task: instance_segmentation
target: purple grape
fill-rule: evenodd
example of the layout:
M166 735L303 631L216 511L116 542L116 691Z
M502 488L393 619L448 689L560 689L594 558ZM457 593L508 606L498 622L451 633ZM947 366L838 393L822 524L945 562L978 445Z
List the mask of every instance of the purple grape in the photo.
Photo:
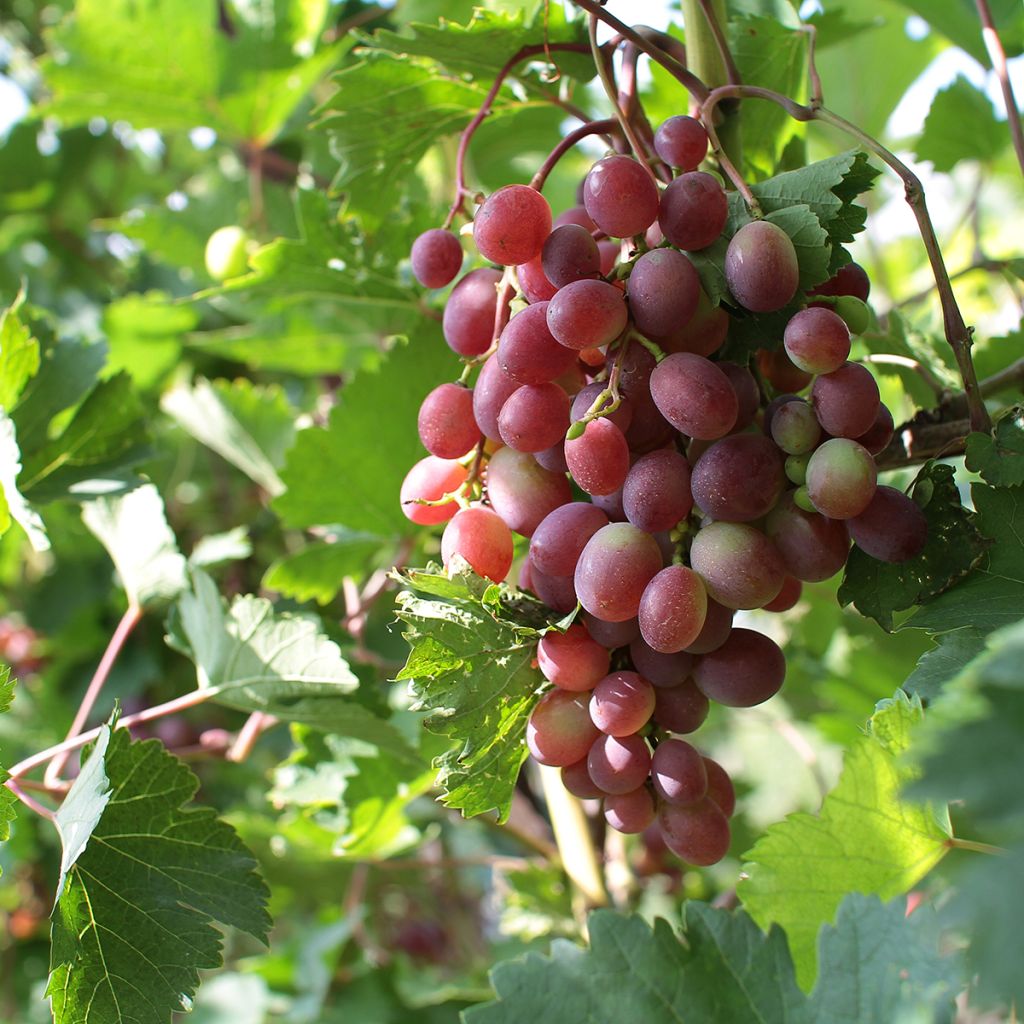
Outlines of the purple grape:
M725 643L715 651L703 656L696 665L693 677L697 686L709 699L730 707L751 707L762 703L779 692L785 677L785 658L777 644L767 636L750 629L734 628Z
M638 615L643 640L654 650L666 654L681 652L699 636L707 612L707 594L701 578L690 567L674 565L663 569L653 577L642 595Z
M653 718L659 727L674 733L687 734L696 731L706 719L709 712L709 700L697 687L692 678L687 678L679 685L669 688L661 688L656 691L656 700Z
M870 372L859 364L847 362L831 373L822 374L815 379L811 394L811 400L818 419L825 431L834 437L855 438L867 432L874 424L880 403L878 386Z
M535 566L531 565L530 574L530 582L533 593L548 607L561 614L566 614L576 608L577 600L572 576L559 576L546 574Z
M718 367L728 378L736 394L738 403L738 416L733 428L734 433L742 430L754 422L760 403L760 394L756 380L750 370L745 367L726 361L717 362Z
M655 801L646 786L642 785L633 791L619 794L609 794L604 800L604 812L607 823L616 830L625 834L640 834L655 820Z
M619 794L631 792L644 784L650 770L651 755L646 741L638 735L619 737L602 735L591 722L591 727L597 735L587 755L589 773L593 782L606 793Z
M735 809L736 800L734 787L728 774L719 763L705 756L704 760L708 781L708 798L716 804L727 818L732 816Z
M811 290L808 295L835 296L852 295L866 302L870 293L870 281L867 274L859 264L852 262L845 265L831 278Z
M414 242L411 251L411 263L414 276L425 287L433 289L443 288L454 280L461 268L463 257L463 251L457 236L449 231L440 229L431 229L419 235Z
M724 190L716 178L704 172L692 171L681 175L671 182L662 194L658 222L665 238L678 248L693 251L704 249L720 238L728 217L728 201Z
M717 649L725 642L731 630L734 614L734 610L719 603L709 596L707 603L707 612L703 628L695 641L686 648L686 653L695 655L704 654Z
M506 374L524 384L539 384L553 381L572 367L575 362L575 354L559 344L550 331L547 324L547 313L550 303L538 302L523 309L511 319L502 332L496 354L500 365Z
M516 275L519 286L528 303L532 304L549 301L557 293L557 287L546 277L542 265L541 258L539 255L533 259L516 267Z
M600 799L607 795L594 783L589 774L586 757L578 761L561 768L561 780L567 791L580 799Z
M662 556L656 541L648 534L627 523L612 523L596 532L589 540L581 555L575 571L575 586L581 604L591 614L609 622L621 622L635 617L639 609L641 597L648 583L662 567Z
M567 224L555 228L545 241L541 256L545 278L558 288L579 280L596 277L600 270L600 254L596 242L588 230L576 224Z
M662 449L640 456L629 470L623 488L623 509L629 521L640 529L653 533L670 530L688 515L693 505L690 483L691 472L688 461L679 453L670 449Z
M567 349L576 351L603 346L617 338L626 327L628 316L624 293L618 288L601 280L584 279L574 282L560 289L548 305L546 313L548 327L552 336Z
M782 557L787 573L799 580L807 582L818 582L831 578L845 565L849 548L849 541L842 523L799 508L793 498L793 492L788 492L769 515L765 524L765 530Z
M583 618L584 623L593 638L603 646L611 650L627 646L639 635L639 625L637 617L615 622L600 619L589 612L585 612Z
M736 434L717 441L697 460L692 472L691 487L695 503L712 519L733 522L749 522L763 517L775 504L785 485L784 461L776 446L765 437L754 434Z
M690 259L670 247L650 250L636 260L628 281L627 290L630 311L637 329L650 337L664 337L688 323L696 311L700 293L700 279Z
M802 593L802 584L800 580L792 576L787 576L779 593L775 598L763 607L764 612L780 613L791 610L798 602Z
M595 381L582 388L574 398L570 411L570 422L577 422L583 418L600 395L606 389L604 383ZM620 404L615 410L604 417L615 424L624 434L631 423L633 412L633 403L624 394L620 394ZM601 404L600 409L605 409L611 402L610 398Z
M878 456L888 446L892 439L895 431L895 426L891 411L880 401L874 422L868 431L854 439L873 456Z
M678 115L667 118L658 128L654 137L654 149L658 156L669 165L685 171L695 170L706 157L709 142L707 133L703 125L697 119L684 115Z
M473 223L473 236L478 250L485 259L503 265L518 265L526 263L540 254L545 240L551 231L552 223L551 211L546 199L536 190L526 185L514 184L503 187L489 196L477 211Z
M783 308L795 296L799 282L799 269L796 252L791 240L784 230L775 224L764 220L757 220L742 226L732 238L726 252L724 264L725 277L731 293L741 306L754 312L769 312Z
M925 515L916 503L900 491L888 486L879 486L864 511L846 521L846 525L850 535L859 548L875 559L890 563L899 563L913 558L923 550L928 536L928 524Z
M598 530L608 524L608 517L599 509L587 502L570 502L555 509L540 523L534 532L530 544L530 560L544 572L555 575L573 575L581 553L589 540Z
M502 407L498 420L499 431L505 444L519 451L534 453L554 446L564 434L569 422L569 400L564 390L556 384L550 382L537 385L525 385L517 389L506 401Z
M690 675L694 661L692 654L681 652L666 654L654 650L640 636L630 642L630 656L636 671L657 688L673 688L678 686Z
M695 803L707 794L707 774L702 756L691 744L679 739L667 739L659 743L652 757L651 776L655 791L661 799L671 804L682 805Z
M491 440L500 442L501 438L498 422L500 412L507 399L521 386L519 381L505 373L496 352L483 363L472 394L473 415L476 423L485 436Z
M728 820L720 808L710 798L706 797L696 803L682 806L665 803L660 804L657 818L661 834L669 850L686 862L698 866L709 866L719 861L728 853L731 837Z
M703 357L685 353L673 353L660 362L651 374L650 385L652 398L665 419L679 431L693 438L710 440L722 437L732 429L738 416L738 399L727 376L713 363Z

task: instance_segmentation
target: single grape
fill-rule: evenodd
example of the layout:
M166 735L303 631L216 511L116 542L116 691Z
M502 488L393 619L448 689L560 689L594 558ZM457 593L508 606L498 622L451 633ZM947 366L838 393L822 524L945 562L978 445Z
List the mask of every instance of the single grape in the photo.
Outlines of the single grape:
M436 501L446 494L456 491L469 475L467 469L457 462L429 455L412 466L404 478L400 491L400 501L403 514L411 521L419 525L433 525L448 521L460 510L453 498L440 505L417 504L417 501Z
M778 595L763 607L764 611L779 613L791 610L798 602L802 593L802 584L800 580L792 576L787 576Z
M728 217L728 201L724 190L718 180L706 172L692 171L675 178L662 193L658 218L658 223L665 237L677 248L692 251L704 249L720 238Z
M439 385L426 396L419 410L417 424L419 437L425 448L433 455L447 459L456 459L468 453L481 439L481 432L473 415L473 391L465 386L450 382Z
M638 615L643 639L653 650L670 655L682 651L699 636L707 612L707 594L701 578L687 566L673 565L663 569L653 577L642 595Z
M784 230L770 221L758 220L744 225L734 235L727 248L724 264L725 277L731 293L741 306L754 312L769 312L783 308L795 296L799 282L799 268L795 249L791 240Z
M571 491L566 477L546 471L528 454L506 447L495 452L489 460L486 476L486 490L492 506L514 532L530 538L541 521L556 508L571 501Z
M496 352L486 360L482 366L474 388L472 397L474 418L483 435L491 441L501 442L498 420L500 411L508 397L522 385L503 371Z
M588 422L580 436L567 438L564 448L567 466L576 484L583 490L592 495L608 495L622 488L629 469L629 448L622 431L604 416Z
M599 228L610 236L621 238L642 234L658 217L659 197L657 185L647 169L631 157L617 155L604 158L592 166L585 179L583 187L583 202L588 214Z
M660 347L667 353L689 353L706 357L711 355L723 345L727 335L730 323L730 318L722 306L713 306L705 292L701 290L698 297L698 304L695 312L688 322L673 329L669 335L658 339Z
M472 506L458 511L445 528L441 545L442 559L446 569L450 567L454 555L460 555L478 575L499 583L507 576L513 560L513 543L511 531L502 519L491 509L481 506Z
M607 344L620 335L626 326L628 315L624 293L618 288L604 281L586 279L574 282L560 289L547 306L546 317L549 330L553 337L568 349L578 351Z
M719 763L710 758L704 757L704 761L708 780L708 790L707 795L721 810L726 817L731 817L735 809L736 800L734 787L728 774Z
M693 505L690 464L681 454L671 449L661 449L641 456L628 471L623 488L623 509L629 521L642 530L653 533L672 529L688 515Z
M738 406L738 414L736 422L732 428L734 432L741 431L754 422L760 403L760 394L756 380L750 370L745 367L726 361L721 361L716 364L722 372L727 376L737 396Z
M630 645L633 640L639 636L639 623L636 617L620 621L613 622L601 619L586 611L583 616L583 621L592 637L609 650L613 650Z
M460 356L471 358L481 355L490 348L493 340L497 305L497 289L501 280L501 273L491 268L479 268L470 271L456 284L449 296L442 318L442 330L448 345Z
M686 862L698 866L709 866L721 860L728 853L731 837L728 820L720 808L710 798L706 797L696 803L682 806L666 803L660 805L657 819L662 836L669 850Z
M612 523L596 532L589 540L581 555L575 571L575 585L580 602L588 612L606 621L621 622L635 617L639 609L641 597L648 583L662 567L662 555L657 543L652 536L627 523Z
M547 277L544 272L540 255L516 268L516 275L519 286L528 303L532 304L542 302L546 302L553 298L558 289Z
M707 791L707 773L702 756L691 744L679 739L667 739L659 743L653 754L651 766L651 777L655 791L662 800L678 805L691 804L703 798Z
M656 651L645 642L642 637L637 637L630 642L630 655L633 665L637 672L657 688L677 688L689 676L693 666L694 660L692 655L684 652L667 654Z
M585 545L597 531L608 524L608 518L605 513L590 503L574 501L554 509L536 528L530 541L530 560L544 572L555 575L572 575Z
M650 250L636 260L627 283L627 291L630 312L637 328L643 333L652 337L663 337L685 325L696 312L700 291L700 279L693 265L685 255L673 249L663 248Z
M855 296L848 295L837 297L834 308L835 312L845 323L851 334L858 335L863 334L871 325L872 317L870 307L863 301Z
M787 478L790 482L799 486L804 484L806 480L806 470L810 457L811 452L806 454L788 456L785 462L785 469Z
M649 747L643 737L636 735L618 737L603 735L590 723L597 736L588 752L588 770L593 782L606 793L619 794L630 792L644 784L650 770L651 758Z
M477 211L473 223L473 236L479 252L486 260L503 265L521 265L540 254L545 240L551 231L552 223L551 211L546 199L536 190L526 185L514 184L503 187L489 196Z
M812 375L796 366L790 359L783 347L776 350L759 349L757 355L757 365L763 377L777 391L792 393L801 391L812 381Z
M830 309L819 307L811 307L798 312L788 321L784 334L784 348L792 362L800 369L812 374L826 374L836 370L847 360L850 350L850 333L845 322Z
M703 125L697 119L684 115L678 115L667 118L658 128L654 137L654 149L658 156L669 165L685 171L695 170L706 157L709 142L707 133Z
M831 278L811 290L809 296L819 295L832 296L853 295L866 303L870 293L870 281L867 274L859 264L852 262L845 265Z
M831 578L845 565L849 548L849 541L842 523L836 520L826 518L814 511L808 512L796 505L794 492L790 492L782 497L765 521L765 531L781 555L788 574L804 582L818 582Z
M502 407L498 420L499 433L505 444L519 451L532 452L542 451L557 443L564 434L569 422L569 399L564 390L555 383L550 382L537 385L525 385L517 389L506 401Z
M642 785L629 793L611 794L606 797L604 803L604 813L607 823L616 830L625 834L640 834L655 820L655 801L646 786Z
M776 410L771 422L771 437L781 450L789 455L801 455L809 453L814 449L821 437L821 427L813 409L805 402L801 400L784 404Z
M587 213L585 208L581 205L577 205L569 208L561 213L554 219L553 226L555 228L568 224L575 224L585 228L589 232L593 232L598 229L596 225Z
M560 576L547 574L531 564L530 575L531 589L541 602L553 610L561 614L567 614L575 609L577 602L577 597L572 576Z
M607 495L591 495L591 502L606 514L611 522L619 523L627 521L622 506L622 488Z
M425 287L433 289L443 288L452 282L461 268L463 257L463 251L458 237L450 231L439 229L431 229L422 233L415 239L411 251L411 263L414 276Z
M510 320L501 333L496 354L500 365L506 374L524 384L539 384L553 381L572 367L575 362L575 354L568 350L555 339L548 326L546 315L551 303L538 302L523 309Z
M776 396L769 402L764 411L762 421L762 430L765 436L770 437L775 414L784 404L803 401L800 397L794 394L787 393Z
M732 429L738 416L738 402L736 394L727 376L713 363L703 357L685 353L673 353L657 365L651 375L650 384L652 398L665 419L679 431L692 437L707 440L722 437Z
M644 727L650 718L655 706L655 689L649 682L634 672L621 671L608 674L596 684L591 697L590 710L592 721L606 735L623 737L633 734Z
M583 623L573 623L564 634L553 631L546 633L538 643L538 661L540 669L545 678L562 689L574 691L590 691L609 673L610 657L609 651L592 638Z
M210 277L217 281L221 281L240 276L248 271L248 251L252 243L249 233L241 226L225 226L215 230L209 237L205 249L204 258L206 270Z
M873 424L865 433L854 439L873 456L878 456L889 444L894 436L895 426L891 412L885 404L880 402Z
M692 567L703 579L709 595L721 604L737 609L759 608L774 598L782 587L785 569L781 555L765 534L753 527L742 523L714 522L699 530L691 545L690 558Z
M704 654L717 649L725 642L731 630L734 614L734 610L719 603L709 596L707 602L707 611L703 628L697 638L685 649L687 653L695 655Z
M542 764L561 767L571 765L589 756L591 748L601 735L590 719L588 701L585 695L556 689L542 697L534 708L527 724L526 735L527 745L534 759Z
M589 774L586 756L584 758L570 765L562 767L560 772L562 784L568 792L580 799L601 799L607 795L594 783Z
M697 687L692 678L687 678L679 685L669 688L661 688L656 691L656 701L653 717L656 724L661 728L675 733L686 734L696 731L706 719L709 712L709 700Z
M843 438L833 438L823 443L812 455L807 468L807 493L814 507L823 515L833 519L849 519L864 511L875 493L877 470L873 459L868 451L854 441Z
M879 486L865 509L859 514L847 520L846 525L852 540L871 557L890 563L904 562L920 554L928 538L928 522L923 512L915 502L900 491L888 486Z
M874 424L880 403L878 386L870 372L859 364L848 362L835 371L817 376L812 387L811 398L815 413L824 430L834 437L855 438L867 432Z
M586 228L573 224L567 224L555 228L545 241L541 256L543 270L547 279L559 288L578 280L596 277L600 269L600 253L595 240Z
M595 381L582 388L574 398L570 411L570 420L575 423L583 418L597 399L606 390L603 382ZM615 410L604 417L614 424L625 433L631 423L634 405L626 395L620 394L620 404ZM606 409L610 404L612 398L607 398L598 409Z
M695 503L712 519L733 522L749 522L763 517L775 504L785 485L784 461L777 448L769 439L755 434L735 434L717 441L697 460L692 472L691 487Z
M737 627L732 630L725 643L715 651L703 656L696 665L693 677L697 686L709 699L730 707L751 707L762 703L779 692L785 677L785 658L777 644L767 636L753 630Z

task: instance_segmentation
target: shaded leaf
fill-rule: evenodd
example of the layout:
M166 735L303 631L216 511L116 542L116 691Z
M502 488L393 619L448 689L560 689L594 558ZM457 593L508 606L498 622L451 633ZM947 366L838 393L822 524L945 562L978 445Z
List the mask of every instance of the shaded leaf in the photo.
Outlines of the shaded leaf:
M841 603L854 605L861 614L875 619L884 629L891 630L894 612L927 603L929 599L947 590L974 568L984 556L987 545L975 523L973 515L962 507L952 466L931 461L923 468L916 481L912 495L924 512L928 525L928 538L921 553L905 562L887 563L871 557L855 545L848 556L844 578L838 594Z
M950 172L960 160L988 162L998 156L1009 144L1009 134L1006 124L996 120L992 104L983 91L975 87L964 76L959 76L951 84L936 93L925 121L922 133L916 144L915 153L918 160L931 161L936 172ZM964 125L970 125L969 133L962 130Z
M852 892L873 893L885 900L906 892L940 860L947 850L948 829L928 806L910 803L900 797L900 790L916 773L901 757L909 746L910 734L922 717L921 707L899 692L895 699L882 702L869 722L869 733L848 750L838 785L826 796L818 815L796 813L770 828L745 857L748 877L740 882L737 890L744 906L762 927L776 922L786 930L799 983L808 989L817 974L815 943L820 925L831 921L845 894Z
M966 464L968 469L980 474L987 483L1005 487L1024 484L1024 407L1016 406L999 416L994 425L992 434L972 433L967 437L966 452Z
M264 941L270 922L266 909L268 891L255 871L256 863L230 826L219 820L212 809L185 807L198 789L198 779L157 740L132 743L126 731L104 728L82 772L69 793L61 812L82 824L67 859L67 875L53 912L49 994L56 1024L126 1024L130 1022L168 1020L173 1011L188 1009L202 970L221 966L221 939L212 922L241 929Z
M936 646L922 655L915 669L903 684L903 688L906 692L920 696L924 700L931 700L938 696L947 682L953 678L985 648L985 634L970 625L940 635L935 638Z

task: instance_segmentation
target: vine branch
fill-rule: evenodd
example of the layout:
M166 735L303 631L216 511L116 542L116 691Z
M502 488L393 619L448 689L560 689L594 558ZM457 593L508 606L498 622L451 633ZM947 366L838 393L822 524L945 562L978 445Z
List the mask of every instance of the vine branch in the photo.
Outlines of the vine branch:
M982 24L982 37L999 82L1007 114L1009 128L1018 162L1024 173L1024 131L1009 76L1005 53L997 30L994 24L987 0L976 0L976 5Z

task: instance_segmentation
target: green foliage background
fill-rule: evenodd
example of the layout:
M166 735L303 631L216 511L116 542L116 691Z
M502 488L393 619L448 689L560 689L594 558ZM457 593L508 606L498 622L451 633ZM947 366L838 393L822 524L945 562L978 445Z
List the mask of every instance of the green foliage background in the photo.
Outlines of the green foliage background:
M711 870L646 876L639 846L610 851L637 874L588 925L552 842L534 774L515 790L524 724L537 683L528 652L547 619L476 580L412 573L400 597L383 575L395 563L424 566L438 554L437 532L414 530L398 509L398 485L420 451L415 418L422 396L460 369L439 333L443 297L415 286L406 259L412 237L442 220L450 198L457 135L477 110L497 69L522 45L585 39L585 29L557 4L402 0L392 8L325 0L0 0L0 72L27 104L0 142L0 760L7 767L63 739L109 637L128 608L140 613L91 722L180 699L195 706L126 733L99 729L55 829L0 789L0 1021L21 1024L59 1022L165 1021L190 1006L201 1024L505 1021L944 1021L970 979L969 1003L999 1013L1024 994L1019 968L1024 862L1022 613L1024 609L1024 439L1019 380L989 391L995 433L970 437L964 458L928 464L915 484L934 539L914 564L893 571L854 557L846 579L808 586L793 613L751 619L787 645L785 693L752 713L717 708L698 740L737 780L740 799L731 856ZM827 105L923 166L947 262L974 338L978 376L991 379L1023 358L1020 174L1002 112L975 83L989 65L971 2L828 1L811 16ZM836 269L847 247L872 276L875 319L858 344L899 423L959 388L927 267L894 178L879 181L847 140L750 102L743 108L744 172L771 211L814 240L800 255L806 284ZM559 96L595 113L606 109L585 55L556 53L559 82L543 60L523 67L500 93L470 149L469 182L484 191L529 178L568 124ZM805 99L807 33L789 0L730 0L729 37L744 79ZM957 52L970 70L937 92L919 133L894 138L892 113L931 62ZM254 237L246 273L221 284L208 278L202 253L212 230L237 222ZM581 149L560 163L546 189L555 211L572 204L576 184L599 149ZM686 108L677 84L655 67L642 92L652 124ZM1008 54L1024 46L1024 14L1017 0L990 3ZM279 718L244 759L224 758L251 712ZM711 261L699 268L709 292L725 286ZM380 594L354 623L352 593ZM893 486L909 486L917 468L891 473ZM907 918L906 893L925 904ZM730 231L747 217L734 201Z

